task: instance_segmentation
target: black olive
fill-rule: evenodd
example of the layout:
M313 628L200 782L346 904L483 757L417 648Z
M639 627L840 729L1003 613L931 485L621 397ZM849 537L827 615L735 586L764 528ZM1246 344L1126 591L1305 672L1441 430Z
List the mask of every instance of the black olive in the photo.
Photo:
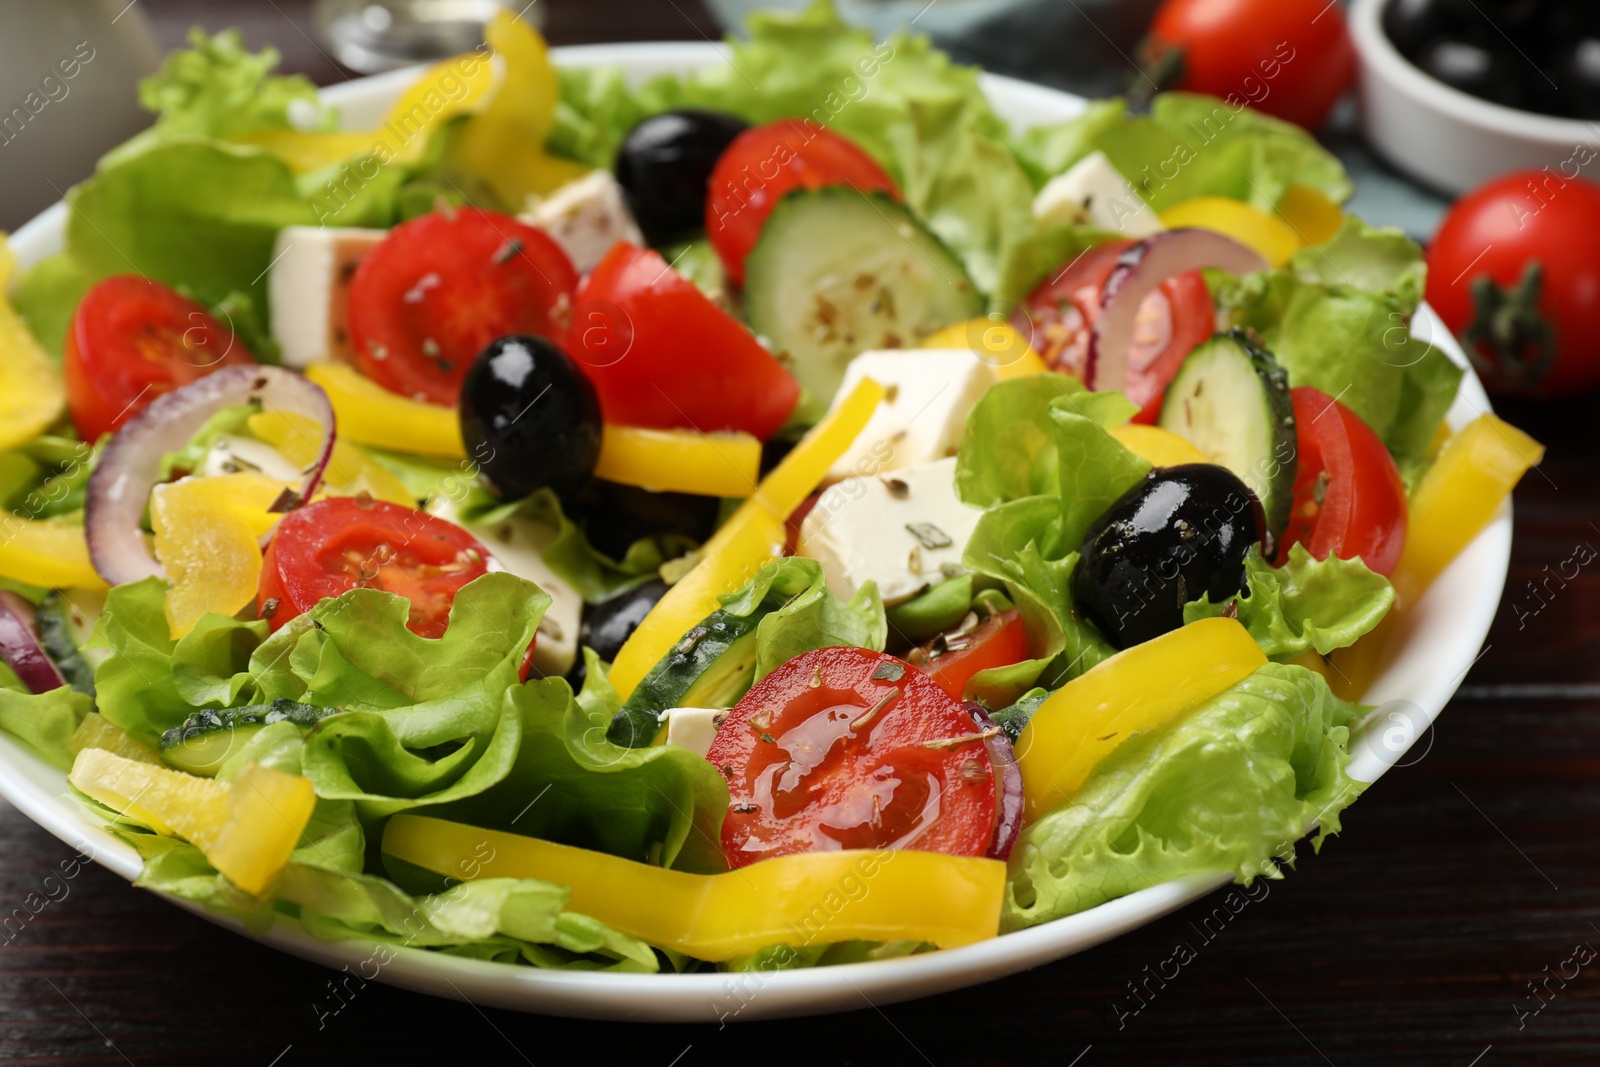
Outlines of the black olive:
M1537 90L1530 89L1529 79L1538 77L1537 72L1513 52L1503 40L1494 43L1479 35L1464 35L1437 40L1419 53L1416 63L1423 71L1446 85L1484 100L1514 108L1525 108L1533 102Z
M1567 114L1582 119L1600 119L1600 34L1586 33L1565 48L1558 63L1556 82L1561 86Z
M1215 604L1244 591L1244 559L1251 545L1260 539L1264 526L1260 502L1238 477L1223 467L1210 464L1189 464L1152 470L1142 481L1116 501L1088 530L1070 586L1075 604L1117 648L1127 648L1182 626L1184 604L1206 596Z
M1428 41L1460 30L1464 23L1461 10L1449 0L1391 0L1385 7L1381 20L1384 31L1400 52L1412 58Z
M634 126L620 145L614 168L629 207L649 243L658 246L692 236L703 228L708 185L715 164L730 142L748 127L742 120L724 113L691 108L651 115Z
M579 641L581 645L591 648L607 663L614 661L621 648L650 610L669 588L665 582L655 578L598 604L584 606Z
M502 499L518 499L548 485L560 492L571 492L588 481L599 455L602 423L599 402L593 386L567 354L549 340L538 336L510 335L491 342L478 357L464 380L459 400L459 418L464 442L485 484Z
M621 559L632 543L642 538L663 535L677 535L698 542L704 541L715 529L721 502L719 498L672 492L658 492L593 478L581 491L562 499L567 514L583 528L591 546L614 559Z

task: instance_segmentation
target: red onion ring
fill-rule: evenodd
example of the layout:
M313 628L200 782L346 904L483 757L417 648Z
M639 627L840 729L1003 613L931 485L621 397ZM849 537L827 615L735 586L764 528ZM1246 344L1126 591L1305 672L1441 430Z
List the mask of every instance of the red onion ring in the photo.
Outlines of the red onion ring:
M1128 359L1141 302L1167 279L1179 273L1204 268L1216 268L1238 275L1265 270L1270 265L1255 251L1219 233L1201 229L1175 229L1157 233L1130 246L1120 256L1101 288L1101 311L1091 331L1086 356L1084 380L1094 391L1123 390L1126 379Z
M1022 773L1009 737L993 720L981 704L970 700L962 705L981 732L989 734L984 740L995 775L997 795L997 818L994 836L986 855L990 858L1004 860L1008 858L1019 836L1023 821L1024 801Z
M39 644L33 606L9 591L0 591L0 655L32 694L41 694L67 685L66 680Z
M320 450L300 489L295 505L311 498L330 459L336 435L334 410L322 388L295 373L271 366L229 366L158 397L114 433L88 483L85 513L85 531L92 563L100 576L113 586L166 573L147 547L139 525L150 493L159 478L162 457L182 448L215 412L227 406L259 401L265 411L278 411L310 418L325 429Z

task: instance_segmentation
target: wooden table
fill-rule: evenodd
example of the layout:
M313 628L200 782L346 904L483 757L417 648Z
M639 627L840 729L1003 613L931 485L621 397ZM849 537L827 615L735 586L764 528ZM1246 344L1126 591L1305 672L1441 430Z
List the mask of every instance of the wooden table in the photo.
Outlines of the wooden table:
M1554 406L1505 405L1505 414L1550 445L1549 460L1516 492L1517 528L1512 578L1485 653L1415 764L1392 772L1346 815L1344 830L1209 938L1199 926L1221 894L1106 945L1028 974L935 998L803 1022L710 1026L606 1026L482 1009L370 984L319 1025L330 973L211 926L91 865L49 892L57 898L0 951L0 1063L137 1064L561 1063L595 1059L658 1067L701 1064L756 1054L768 1062L1143 1064L1435 1064L1588 1063L1600 1058L1600 961L1574 971L1574 948L1600 944L1600 566L1592 564L1541 604L1527 590L1582 545L1600 545L1600 455L1589 437L1592 402ZM244 25L254 42L274 41L290 67L330 82L342 75L302 34L308 5L294 0L221 6L189 0L142 0L170 45L192 21ZM701 9L684 1L544 0L551 39L692 38L714 30ZM74 853L0 801L0 914L10 914ZM1196 956L1163 985L1153 977L1183 942Z

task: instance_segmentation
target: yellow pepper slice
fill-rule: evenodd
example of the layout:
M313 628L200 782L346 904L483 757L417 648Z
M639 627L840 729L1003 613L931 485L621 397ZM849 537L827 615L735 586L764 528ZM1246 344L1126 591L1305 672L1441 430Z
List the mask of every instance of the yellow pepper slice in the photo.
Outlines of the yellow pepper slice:
M1329 657L1334 676L1332 687L1341 698L1359 702L1388 661L1402 614L1458 554L1488 525L1498 507L1527 470L1540 462L1545 450L1535 439L1491 414L1483 414L1446 441L1434 463L1417 486L1410 501L1407 540L1391 578L1396 594L1395 606L1382 622L1353 646L1333 652Z
M122 757L100 748L86 748L78 754L68 780L84 794L165 834L179 836L198 847L210 863L238 887L255 896L263 892L288 861L310 818L316 799L310 780L256 765L248 766L235 782L225 783Z
M158 765L163 763L156 752L130 735L126 730L106 719L99 712L90 712L83 720L68 740L68 748L75 758L84 749L100 749L129 760Z
M1339 205L1315 188L1299 184L1289 186L1276 207L1276 212L1297 235L1302 245L1308 247L1320 245L1333 238L1341 229L1344 216Z
M945 327L922 342L923 347L935 349L969 349L991 367L996 381L1043 374L1048 368L1042 359L1016 329L1003 319L975 318Z
M149 507L155 551L172 583L164 607L173 639L188 633L206 612L234 615L255 598L262 567L262 554L258 541L282 516L269 510L286 489L294 488L272 477L253 471L185 479L154 487Z
M634 937L702 960L723 961L778 943L799 946L851 940L913 940L951 948L997 936L1006 865L997 860L914 851L841 850L774 857L725 874L698 875L656 867L598 852L406 813L389 820L381 846L387 855L448 877L536 879L570 887L569 907Z
M1146 460L1156 467L1172 466L1191 463L1208 463L1212 461L1190 442L1179 435L1156 426L1129 423L1112 428L1109 432L1111 436L1135 454Z
M1181 202L1161 213L1161 221L1167 228L1199 228L1221 233L1256 251L1274 268L1284 265L1301 246L1300 238L1289 224L1277 216L1240 200L1213 196L1195 198Z
M60 417L65 404L65 388L59 367L44 351L5 296L17 263L5 239L0 233L0 449L14 447L40 434Z
M556 74L545 42L536 30L507 11L501 11L489 22L485 32L487 42L504 61L504 76L493 98L464 124L456 149L462 165L484 182L507 207L521 211L530 193L544 195L589 172L591 168L576 162L546 154L543 147L552 127L559 95Z
M1076 792L1097 766L1130 736L1165 727L1268 663L1265 655L1238 620L1221 617L1197 621L1114 655L1056 691L1040 706L1019 737L1015 749L1023 773L1026 818L1036 819Z
M718 596L736 591L783 548L786 520L866 426L884 393L882 385L865 378L760 482L755 491L700 549L700 561L657 602L619 651L608 678L625 701L650 670L686 632L719 607Z
M325 390L335 411L339 433L358 443L399 451L450 458L465 458L466 451L460 432L458 416L454 408L417 401L391 392L344 364L317 362L304 369L306 376Z
M657 491L669 491L730 498L746 497L757 485L761 459L762 443L752 435L734 432L708 434L682 429L661 430L607 424L603 428L601 451L593 474L598 478Z
M77 588L103 590L109 588L91 564L83 527L71 524L30 520L9 512L0 513L0 576L29 584L54 588Z
M487 56L467 53L433 63L394 103L380 127L368 130L308 131L277 129L247 132L231 138L234 142L262 148L280 157L298 175L362 156L374 156L380 165L415 162L423 153L431 134L454 116L474 110L489 93L495 82L493 66Z
M361 447L341 438L336 438L332 454L321 483L323 489L332 495L355 496L365 492L374 498L413 508L417 507L417 501L400 481L379 464ZM321 444L321 430L312 419L286 412L261 412L250 417L247 423L250 432L270 445L292 463L307 468L316 460Z

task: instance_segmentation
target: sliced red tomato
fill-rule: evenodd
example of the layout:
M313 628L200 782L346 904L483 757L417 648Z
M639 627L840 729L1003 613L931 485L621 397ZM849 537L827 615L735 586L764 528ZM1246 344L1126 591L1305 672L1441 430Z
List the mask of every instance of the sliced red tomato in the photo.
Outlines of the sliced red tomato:
M1393 572L1404 546L1408 525L1406 490L1393 458L1376 434L1350 409L1312 387L1296 387L1291 390L1297 429L1298 465L1290 522L1283 538L1278 563L1286 562L1289 546L1302 542L1314 558L1361 559L1371 570L1387 576Z
M911 659L952 697L961 700L965 686L972 677L983 670L1018 663L1030 657L1027 635L1020 611L1011 609L988 618L967 633L938 636L912 653Z
M1121 254L1135 242L1132 238L1113 240L1091 248L1056 273L1040 282L1013 315L1012 323L1053 370L1083 379L1089 336L1101 310L1101 289ZM1140 304L1124 391L1141 409L1134 422L1155 423L1166 386L1190 351L1215 332L1215 311L1202 273L1188 270L1166 280Z
M160 283L135 275L118 275L96 283L80 301L66 339L63 371L71 417L85 441L91 441L116 429L161 394L187 384L224 366L255 362L228 326L216 321L203 306Z
M407 627L422 637L437 638L445 632L456 591L487 571L489 554L467 530L425 512L378 500L340 497L322 499L290 512L279 525L265 555L258 593L258 610L274 630L324 600L356 588L374 588L399 594L411 601Z
M734 868L778 855L855 848L905 848L959 855L984 855L996 830L996 792L992 767L982 735L967 712L932 679L894 656L858 648L840 647L806 652L779 667L751 689L722 723L707 755L729 783L731 805L722 830L723 852Z
M605 422L640 427L743 431L765 440L786 421L800 394L796 381L748 330L677 273L654 251L621 242L613 246L584 282L565 344L596 388Z
M882 191L898 201L903 196L890 175L866 152L848 139L801 120L785 119L744 131L727 146L712 171L706 208L706 232L730 279L739 286L744 283L744 264L777 200L796 188L813 189L845 184L864 192Z
M481 351L494 339L511 334L533 334L559 341L564 336L579 276L563 250L544 232L500 213L463 208L427 214L398 225L363 258L351 281L348 299L349 330L355 361L362 373L396 394L439 404L455 405L462 380Z

